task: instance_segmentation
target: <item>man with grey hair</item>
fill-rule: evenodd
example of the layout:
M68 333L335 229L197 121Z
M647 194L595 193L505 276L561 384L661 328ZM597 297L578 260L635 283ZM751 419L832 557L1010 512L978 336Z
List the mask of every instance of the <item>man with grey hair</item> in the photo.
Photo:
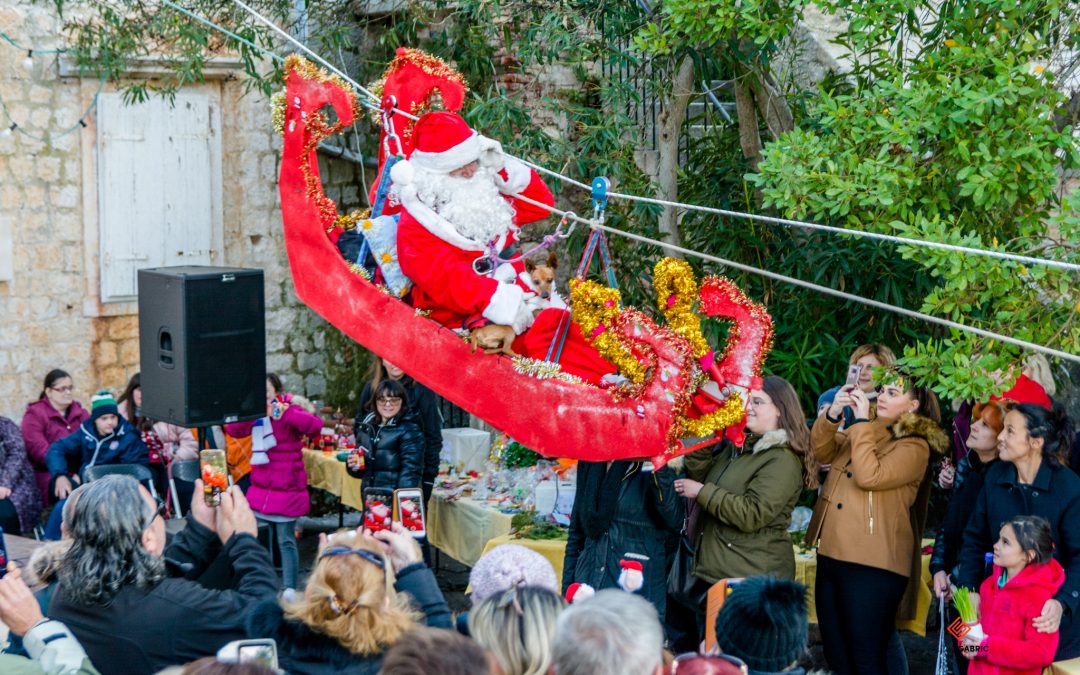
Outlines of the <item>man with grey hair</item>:
M595 596L572 605L559 616L555 627L552 670L555 675L659 675L663 670L663 632L655 607L640 596L613 589L599 591Z
M170 665L186 663L213 654L228 641L245 638L244 619L249 605L277 597L277 577L267 552L257 541L257 523L242 492L236 486L222 494L221 507L205 506L201 481L197 481L187 525L166 551L163 510L146 489L131 477L113 475L88 483L80 492L70 525L71 545L60 566L58 587L49 607L49 616L68 625L102 675L156 672ZM194 581L219 554L228 559L234 572L233 589L211 590ZM167 558L189 578L171 578L165 568Z

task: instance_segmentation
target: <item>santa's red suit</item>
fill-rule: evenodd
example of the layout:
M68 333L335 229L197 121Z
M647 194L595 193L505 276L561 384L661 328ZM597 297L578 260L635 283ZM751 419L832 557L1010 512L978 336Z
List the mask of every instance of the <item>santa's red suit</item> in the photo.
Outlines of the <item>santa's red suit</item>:
M476 134L460 116L447 112L426 113L416 124L413 134L414 148L407 161L397 163L391 173L401 210L397 239L399 264L414 284L412 296L414 306L430 312L429 317L452 329L470 330L491 323L513 327L518 337L512 345L516 353L541 360L546 356L561 320L570 327L559 361L564 371L594 383L616 370L587 343L565 309L547 308L533 319L532 290L524 279L524 263L517 248L517 229L522 225L549 217L549 211L509 196L517 193L544 204L553 205L553 195L537 173L520 162L508 158L494 181L514 209L513 225L490 243L468 238L420 198L414 180L421 172L446 175L475 161L495 163L504 161L499 144ZM491 250L502 253L503 260L496 270L488 263Z

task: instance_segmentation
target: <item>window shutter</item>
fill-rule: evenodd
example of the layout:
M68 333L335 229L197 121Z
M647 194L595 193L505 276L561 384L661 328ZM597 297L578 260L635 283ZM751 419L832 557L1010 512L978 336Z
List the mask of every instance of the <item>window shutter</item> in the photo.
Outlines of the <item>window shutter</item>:
M136 272L141 268L188 264L210 264L214 238L216 177L221 173L214 164L221 156L215 145L219 140L212 127L211 102L206 92L184 90L177 93L173 105L158 97L136 105L125 105L119 93L100 94L98 121L98 192L100 235L101 302L132 300L137 295Z

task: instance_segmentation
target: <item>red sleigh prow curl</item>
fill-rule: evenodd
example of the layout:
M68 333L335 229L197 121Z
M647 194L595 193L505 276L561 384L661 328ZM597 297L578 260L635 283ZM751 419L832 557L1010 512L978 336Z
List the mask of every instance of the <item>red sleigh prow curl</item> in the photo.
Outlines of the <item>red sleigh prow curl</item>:
M702 367L719 386L724 397L737 387L746 402L749 391L762 389L761 368L773 342L773 322L765 307L751 300L732 280L719 276L713 276L705 279L701 286L699 298L699 306L702 313L711 317L727 319L732 322L725 351L718 359L712 352L702 359ZM741 447L745 439L745 417L738 424L729 426L725 430L724 436Z

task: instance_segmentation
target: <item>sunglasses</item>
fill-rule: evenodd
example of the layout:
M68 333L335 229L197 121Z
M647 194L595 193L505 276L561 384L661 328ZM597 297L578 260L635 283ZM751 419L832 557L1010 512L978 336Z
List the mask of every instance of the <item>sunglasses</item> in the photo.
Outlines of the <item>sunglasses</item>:
M399 397L395 397L386 396L377 398L377 403L382 404L392 404L399 403L403 400Z
M695 653L688 653L677 656L674 660L670 669L671 675L676 675L682 667L682 673L698 675L748 675L749 671L747 664L736 657L725 655L706 655Z
M319 558L337 557L351 555L355 555L378 567L383 573L387 597L389 597L391 589L389 576L387 573L385 557L365 549L358 549L345 546L332 546L325 549L320 553Z

